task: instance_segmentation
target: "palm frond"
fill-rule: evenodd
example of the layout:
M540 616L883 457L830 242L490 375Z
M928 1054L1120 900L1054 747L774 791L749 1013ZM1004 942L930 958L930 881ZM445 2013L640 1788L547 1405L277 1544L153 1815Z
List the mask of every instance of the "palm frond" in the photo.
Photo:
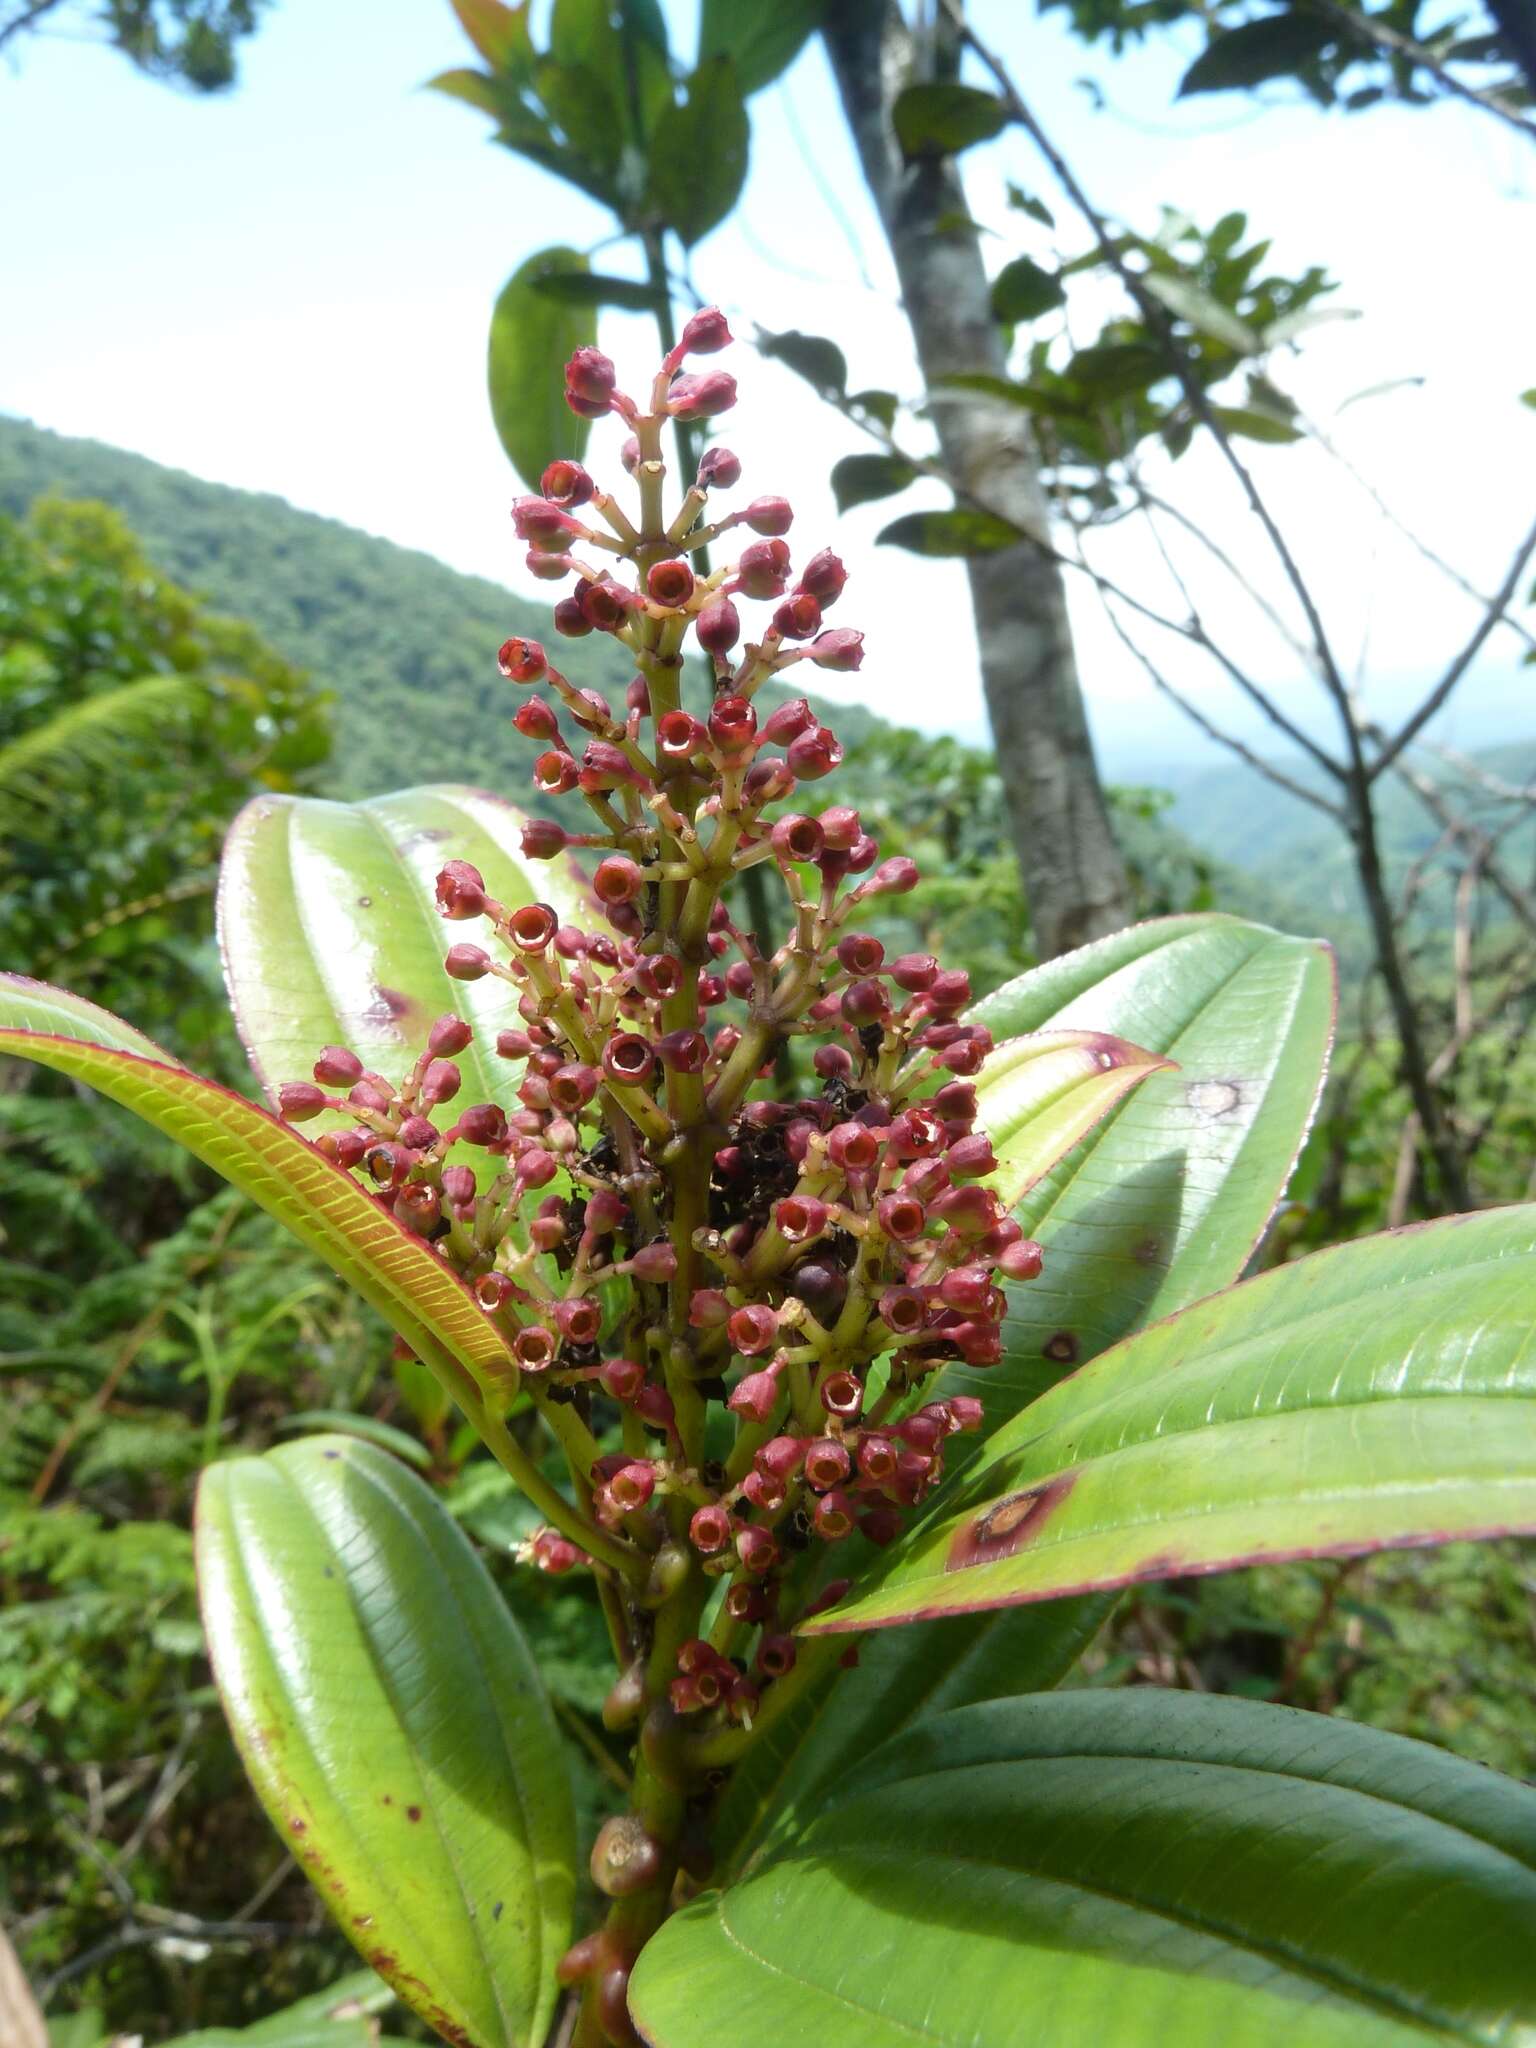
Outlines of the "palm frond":
M198 678L181 674L155 674L79 700L0 747L0 835L40 822L64 795L75 794L113 766L126 742L150 739L184 725L208 704L207 686Z

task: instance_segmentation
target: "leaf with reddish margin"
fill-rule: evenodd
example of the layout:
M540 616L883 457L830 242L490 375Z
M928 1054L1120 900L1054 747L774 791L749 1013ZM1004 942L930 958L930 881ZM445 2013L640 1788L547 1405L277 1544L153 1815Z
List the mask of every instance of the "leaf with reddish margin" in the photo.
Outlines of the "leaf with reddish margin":
M1244 1282L1126 1340L1062 1383L993 1437L939 1514L895 1543L850 1600L801 1626L806 1634L864 1629L1249 1564L1536 1531L1536 1204L1440 1221L1334 1248Z
M0 975L0 1051L50 1068L88 1084L176 1140L289 1228L381 1313L413 1351L451 1381L467 1372L482 1386L507 1372L509 1362L503 1342L462 1283L423 1241L409 1233L346 1173L270 1112L194 1074L119 1019L76 996L21 977Z
M999 1168L986 1180L1008 1212L1140 1082L1173 1063L1105 1032L1057 1031L1018 1036L998 1046L987 1059L977 1080L978 1122L991 1137Z
M490 893L511 907L549 900L565 922L585 922L592 915L579 870L567 856L548 863L524 860L519 847L525 816L495 796L465 787L439 784L352 803L269 794L250 801L230 829L221 866L217 918L226 979L239 1033L270 1101L283 1082L308 1079L316 1053L328 1043L342 1043L391 1079L403 1074L424 1044L429 1025L438 1014L455 1011L475 1028L475 1041L457 1059L463 1078L462 1103L488 1101L511 1109L523 1069L494 1055L496 1033L520 1025L517 991L497 977L457 983L444 972L443 959L455 939L484 940L484 921L449 924L437 912L434 880L447 859L466 859L482 872ZM484 1165L484 1156L460 1147L454 1163ZM331 1114L315 1120L316 1132L343 1120Z

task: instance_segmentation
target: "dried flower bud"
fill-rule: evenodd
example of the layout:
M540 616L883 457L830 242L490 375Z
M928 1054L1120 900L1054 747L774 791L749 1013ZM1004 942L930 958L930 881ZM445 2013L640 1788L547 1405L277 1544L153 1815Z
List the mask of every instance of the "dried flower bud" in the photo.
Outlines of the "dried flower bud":
M498 653L498 665L503 675L522 685L533 685L547 673L547 663L544 650L539 642L514 636L502 643Z

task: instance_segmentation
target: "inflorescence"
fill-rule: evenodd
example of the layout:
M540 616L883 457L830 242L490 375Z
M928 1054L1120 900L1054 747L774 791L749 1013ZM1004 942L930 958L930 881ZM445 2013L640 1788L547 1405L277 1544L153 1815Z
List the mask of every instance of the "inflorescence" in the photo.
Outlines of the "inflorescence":
M544 902L502 903L470 862L449 859L436 882L443 919L471 934L446 948L447 974L466 983L494 975L515 989L520 1026L497 1035L494 1052L519 1072L514 1107L460 1102L469 1023L443 1015L403 1079L379 1075L343 1046L323 1049L308 1080L281 1089L281 1112L295 1122L336 1111L347 1121L315 1141L462 1277L507 1344L504 1394L526 1389L572 1458L580 1516L649 1561L652 1581L691 1573L730 1581L709 1634L683 1640L669 1666L670 1708L698 1728L748 1722L797 1657L791 1630L809 1601L797 1554L854 1534L887 1544L940 1476L948 1436L981 1426L974 1396L921 1399L925 1381L949 1360L985 1368L1000 1358L1001 1280L1038 1273L1042 1255L984 1185L996 1162L977 1120L976 1076L992 1044L985 1027L966 1021L968 977L919 952L891 958L860 917L918 882L912 860L882 857L855 809L786 807L840 764L841 744L802 696L759 714L758 691L800 662L843 673L860 667L862 634L824 621L845 587L844 564L824 550L792 572L789 503L766 495L720 517L711 506L741 475L738 459L714 443L670 519L663 506L665 423L714 419L736 401L730 375L681 368L731 340L713 308L691 318L641 409L596 348L578 349L566 369L567 402L581 416L619 415L638 501L627 510L575 461L557 460L512 514L536 576L573 586L553 607L559 634L608 633L636 667L623 710L567 680L536 641L511 638L500 650L501 673L525 692L513 723L542 746L533 777L543 797L580 796L593 829L530 819L521 849L533 861L588 856L593 916L577 926ZM731 911L730 884L758 863L776 871L788 900L789 934L771 951ZM589 1561L577 1526L542 1531L530 1555L552 1573ZM684 706L684 647L691 632L714 680L710 702ZM710 570L703 550L744 527L753 537L730 562ZM772 607L759 638L743 640L742 600ZM761 1088L788 1061L790 1100ZM622 1449L600 1451L617 1409ZM729 1411L735 1430L709 1426L712 1403ZM628 1281L627 1309L615 1311L612 1279Z

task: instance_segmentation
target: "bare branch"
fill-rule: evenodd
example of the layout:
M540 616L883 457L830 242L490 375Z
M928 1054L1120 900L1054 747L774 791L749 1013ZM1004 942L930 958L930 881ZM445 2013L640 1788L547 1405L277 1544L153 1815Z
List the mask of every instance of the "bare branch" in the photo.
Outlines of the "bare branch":
M1384 52L1406 58L1433 77L1445 92L1482 111L1493 116L1536 144L1536 125L1524 118L1513 106L1489 93L1480 93L1455 76L1433 52L1423 44L1387 25L1380 15L1348 8L1332 0L1311 0L1314 7L1325 16L1334 20L1356 37L1370 42Z

